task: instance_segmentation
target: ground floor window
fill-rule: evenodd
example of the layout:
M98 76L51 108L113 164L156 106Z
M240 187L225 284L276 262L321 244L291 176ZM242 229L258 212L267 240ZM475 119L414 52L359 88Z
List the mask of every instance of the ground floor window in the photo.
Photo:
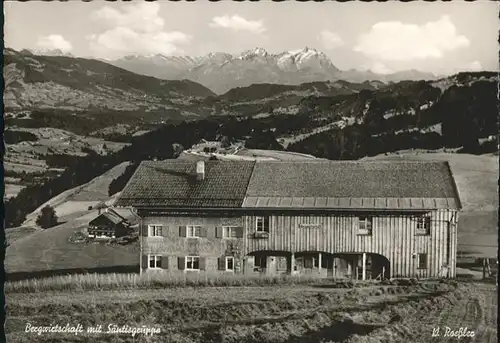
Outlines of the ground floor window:
M162 257L157 255L149 255L149 268L161 268L161 265Z
M228 271L234 271L234 257L233 257L227 256L229 257L226 257L225 265L225 269Z
M254 271L260 271L266 268L266 257L264 256L255 256L254 269Z
M199 263L200 259L199 256L187 256L186 259L186 270L199 270Z
M418 269L427 269L427 254L425 253L422 253L418 254Z

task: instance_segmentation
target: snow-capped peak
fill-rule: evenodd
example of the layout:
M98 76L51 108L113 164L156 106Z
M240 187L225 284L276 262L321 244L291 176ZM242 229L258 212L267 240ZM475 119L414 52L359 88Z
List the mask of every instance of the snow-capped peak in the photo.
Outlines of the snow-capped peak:
M257 47L251 50L244 51L240 56L237 57L240 59L245 59L257 56L265 57L269 55L267 51L265 49Z
M311 48L306 47L302 49L291 50L278 55L278 66L282 69L288 69L294 66L298 69L309 68L325 67L330 68L335 68L328 57L323 53Z
M67 52L63 52L62 50L58 49L24 49L29 52L30 52L35 55L44 56L57 56L74 57L71 53Z

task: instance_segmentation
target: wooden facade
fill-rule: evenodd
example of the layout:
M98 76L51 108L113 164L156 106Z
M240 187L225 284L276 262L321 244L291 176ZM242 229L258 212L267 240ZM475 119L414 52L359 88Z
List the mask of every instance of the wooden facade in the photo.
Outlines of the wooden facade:
M89 222L87 229L88 236L91 238L98 238L105 239L116 238L124 236L128 234L130 229L128 223L124 221L117 222L109 219L104 213Z
M206 211L195 213L189 211L185 213L164 211L154 213L142 211L142 268L148 268L149 255L163 256L164 264L163 269L182 270L182 258L188 256L198 256L202 261L200 270L215 271L229 271L220 267L220 257L233 256L235 267L230 271L250 274L263 271L267 274L292 273L316 273L324 277L342 278L347 277L368 279L377 277L407 277L430 278L446 276L455 277L458 210L414 211L410 212L394 211L308 212L275 210L252 211L237 209L232 214ZM220 230L225 226L242 228L238 237L223 238ZM185 237L181 227L196 226L201 228L197 238ZM359 217L371 218L371 234L359 230ZM257 217L268 218L268 231L263 234L257 233ZM428 233L417 231L418 218L429 218ZM161 237L150 237L148 230L149 225L162 225ZM448 271L443 274L444 266L449 266ZM361 268L364 255L365 269ZM236 252L231 249L235 246L239 247ZM261 268L264 260L267 268Z
M460 198L449 165L445 162L417 162L301 161L291 162L269 161L189 161L167 160L142 162L120 195L116 206L136 208L141 219L141 270L155 270L210 271L252 274L313 274L323 277L369 279L404 277L430 278L455 276L458 214L461 208Z

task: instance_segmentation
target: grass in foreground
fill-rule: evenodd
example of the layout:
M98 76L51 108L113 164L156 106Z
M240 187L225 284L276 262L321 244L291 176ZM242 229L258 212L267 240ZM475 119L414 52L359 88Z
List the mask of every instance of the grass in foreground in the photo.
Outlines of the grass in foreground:
M37 279L30 279L5 283L5 293L23 293L53 291L67 291L102 290L148 288L168 288L191 287L208 287L212 286L223 287L258 286L279 285L322 284L326 281L315 276L292 276L288 275L276 276L217 274L198 272L189 273L148 272L141 274L119 274L115 273L103 274L74 274Z
M8 295L8 309L9 317L6 324L9 342L87 342L92 341L109 342L236 343L272 343L341 342L345 343L378 342L390 343L413 342L433 342L430 336L433 326L465 326L476 331L477 342L494 342L496 330L496 293L493 286L483 290L477 285L447 281L443 282L425 282L402 286L373 285L354 289L336 289L305 285L232 288L222 288L131 290L73 292L20 293ZM80 324L85 328L101 324L106 328L110 324L134 327L156 327L162 331L152 336L109 333L94 334L85 332L81 334L47 333L40 335L25 332L25 327L28 322L35 326L43 326L69 323L73 325Z

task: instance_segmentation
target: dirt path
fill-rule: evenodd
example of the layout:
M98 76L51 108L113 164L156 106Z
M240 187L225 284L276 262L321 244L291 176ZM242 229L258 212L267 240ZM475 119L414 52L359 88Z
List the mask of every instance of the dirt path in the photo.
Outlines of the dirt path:
M497 332L498 308L498 292L496 286L492 285L478 287L482 294L479 298L478 303L482 311L482 316L481 321L476 331L476 336L473 342L482 343L494 343L498 342Z
M428 343L449 343L453 342L480 343L497 343L497 320L498 300L496 287L494 285L478 284L472 287L466 295L453 304L451 303L442 310L438 317L428 316L429 329L432 333L432 328L439 328L439 337L429 337ZM475 335L472 337L465 337L459 338L451 334L450 330L456 332L460 330L464 333L469 332Z

